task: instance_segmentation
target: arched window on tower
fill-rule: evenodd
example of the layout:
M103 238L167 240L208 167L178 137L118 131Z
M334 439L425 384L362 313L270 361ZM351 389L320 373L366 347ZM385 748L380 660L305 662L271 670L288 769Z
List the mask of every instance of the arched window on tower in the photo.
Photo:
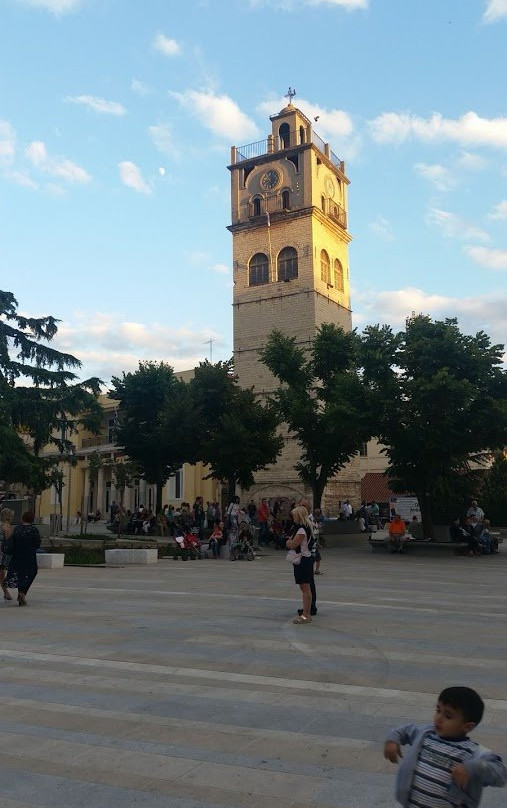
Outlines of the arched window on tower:
M287 281L298 277L298 258L296 249L292 247L286 247L279 252L277 264L277 277L278 281Z
M282 209L285 210L289 210L290 208L290 195L288 190L284 190L281 195L282 203Z
M299 128L299 136L300 144L306 143L305 142L305 130L304 126L301 125Z
M321 195L321 208L323 212L326 212L326 199L324 195Z
M261 199L260 197L256 197L253 201L253 216L260 216L261 214Z
M250 259L249 266L249 285L253 286L265 284L269 283L269 264L267 255L261 253L257 253Z
M279 129L280 148L285 149L290 147L290 129L288 123L282 123Z
M343 293L344 289L344 277L343 268L341 262L337 259L335 259L334 264L334 286L338 291Z
M321 270L321 281L331 286L331 281L330 260L328 255L325 250L321 250L320 256Z

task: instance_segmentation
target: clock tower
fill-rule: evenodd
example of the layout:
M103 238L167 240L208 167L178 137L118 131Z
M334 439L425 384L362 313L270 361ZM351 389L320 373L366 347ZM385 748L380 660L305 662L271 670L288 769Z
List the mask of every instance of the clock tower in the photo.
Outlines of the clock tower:
M344 163L315 132L309 119L293 105L290 90L288 106L271 117L271 132L265 140L231 149L231 224L229 228L233 238L233 319L234 367L242 387L253 387L261 397L279 385L258 357L270 331L277 329L296 339L300 346L307 347L323 323L332 323L351 330L350 287L348 248L351 238L347 228L347 180ZM299 452L296 442L287 435L285 446L277 464L256 475L256 484L248 496L285 496L291 499L311 494L299 479L294 468ZM327 486L323 499L323 507L332 507L335 500L359 497L359 466L353 461Z

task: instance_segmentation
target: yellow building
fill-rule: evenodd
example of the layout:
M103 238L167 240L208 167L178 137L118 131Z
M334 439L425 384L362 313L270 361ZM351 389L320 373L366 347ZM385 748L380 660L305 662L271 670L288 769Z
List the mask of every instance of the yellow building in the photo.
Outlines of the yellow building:
M63 474L62 511L63 517L62 524L63 530L72 524L78 512L84 513L99 510L103 516L108 513L113 501L120 502L120 493L115 487L112 463L126 461L124 450L113 442L118 402L103 395L99 398L103 411L102 429L97 436L82 429L70 438L74 445L74 465L66 458L62 458L60 467ZM193 465L185 464L165 485L162 498L163 504L179 505L183 502L193 503L199 494L205 501L219 501L221 496L221 485L215 480L203 480L206 470L202 463ZM156 487L139 478L132 481L132 486L125 489L123 497L124 508L134 511L139 505L154 509L156 500ZM52 487L41 494L37 506L37 513L45 524L50 522L52 514L59 515L60 507L57 491ZM98 470L96 480L90 484L90 455L98 455L103 463ZM191 375L193 370L179 375L183 378ZM53 454L49 449L46 454Z
M233 240L233 293L234 367L242 387L253 387L261 396L274 390L278 383L259 359L259 352L272 329L278 329L295 339L301 347L307 346L323 323L332 323L351 330L350 283L348 247L351 240L347 227L347 178L344 164L313 130L312 122L293 105L291 95L289 104L271 119L271 131L266 140L231 149L231 231ZM256 475L256 484L248 496L286 496L290 499L309 494L293 469L299 455L297 444L286 436L284 452L276 465ZM356 503L359 497L359 461L357 457L327 485L322 505L332 510L339 499L351 498Z

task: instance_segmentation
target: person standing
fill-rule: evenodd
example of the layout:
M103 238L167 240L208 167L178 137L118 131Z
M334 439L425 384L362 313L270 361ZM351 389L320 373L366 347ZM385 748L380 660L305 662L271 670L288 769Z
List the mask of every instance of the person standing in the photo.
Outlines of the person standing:
M257 511L257 521L259 528L259 545L261 546L268 543L269 536L268 535L268 521L270 514L269 508L266 499L262 498Z
M308 518L308 510L302 506L296 506L291 513L295 528L292 537L287 540L286 545L287 549L295 551L302 556L299 562L293 564L295 582L301 588L303 603L301 613L292 621L296 624L306 624L313 621L310 613L312 598L310 584L313 579L313 571L314 559L312 555L313 534L312 525Z
M10 560L10 556L8 552L7 545L13 529L11 524L14 513L13 509L3 508L0 514L0 582L5 602L13 599L5 585L5 579Z
M7 550L11 555L5 583L6 588L18 588L18 606L27 606L26 596L38 572L36 553L41 544L41 538L38 529L33 525L34 515L30 510L22 514L21 524L15 526L7 543Z

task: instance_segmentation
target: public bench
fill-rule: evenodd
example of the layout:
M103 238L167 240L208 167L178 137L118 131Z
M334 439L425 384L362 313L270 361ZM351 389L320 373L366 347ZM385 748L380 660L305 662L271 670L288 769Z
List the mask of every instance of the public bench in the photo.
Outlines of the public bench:
M105 549L105 563L119 565L132 564L146 565L158 563L158 550L154 548L150 549L116 548L118 549Z
M404 549L409 551L413 548L421 548L443 550L449 550L457 553L468 549L468 542L454 542L446 540L440 540L408 539L404 545ZM368 540L372 552L378 549L388 549L389 533L384 530L378 531L369 535Z
M36 553L38 569L48 569L63 568L65 555L64 553L50 553L45 552L41 553Z

